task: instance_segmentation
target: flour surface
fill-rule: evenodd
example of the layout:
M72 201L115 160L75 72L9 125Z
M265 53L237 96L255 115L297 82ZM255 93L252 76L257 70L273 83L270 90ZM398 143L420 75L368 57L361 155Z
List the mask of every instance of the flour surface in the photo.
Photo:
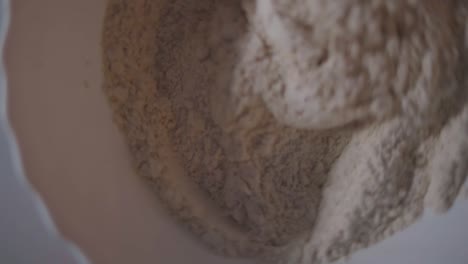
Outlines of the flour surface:
M444 211L451 207L467 177L468 167L468 64L468 5L465 1L411 0L222 0L185 1L181 0L109 0L103 31L104 87L117 124L125 136L135 168L148 182L173 215L216 252L230 256L250 257L270 263L327 263L369 246L410 225L428 208Z

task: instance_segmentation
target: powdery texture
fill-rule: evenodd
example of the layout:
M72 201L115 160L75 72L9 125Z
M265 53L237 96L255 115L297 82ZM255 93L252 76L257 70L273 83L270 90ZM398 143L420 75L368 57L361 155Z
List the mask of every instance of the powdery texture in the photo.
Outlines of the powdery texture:
M373 244L414 222L428 206L444 211L451 206L466 178L468 169L467 53L468 49L467 5L464 1L412 0L261 0L202 0L196 1L110 0L104 25L103 42L105 88L117 123L126 137L136 170L144 177L175 216L218 253L280 263L326 263Z

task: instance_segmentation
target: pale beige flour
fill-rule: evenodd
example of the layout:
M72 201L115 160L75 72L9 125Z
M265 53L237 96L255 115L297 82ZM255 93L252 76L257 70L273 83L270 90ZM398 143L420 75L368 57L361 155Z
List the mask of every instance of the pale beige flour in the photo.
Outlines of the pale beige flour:
M412 0L350 0L346 1L314 0L203 0L197 1L109 0L104 26L103 41L105 88L117 123L126 137L136 169L154 188L158 196L176 217L216 251L229 256L244 256L281 263L327 263L381 240L415 221L427 206L442 210L451 206L466 178L468 165L467 45L467 5L464 1Z

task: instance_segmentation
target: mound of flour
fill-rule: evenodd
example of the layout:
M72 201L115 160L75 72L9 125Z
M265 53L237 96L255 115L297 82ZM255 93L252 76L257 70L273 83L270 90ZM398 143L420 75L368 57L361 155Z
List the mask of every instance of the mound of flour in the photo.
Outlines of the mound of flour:
M468 145L467 62L468 48L467 5L464 1L410 0L357 0L341 1L319 0L264 0L137 1L109 0L103 31L104 87L114 114L115 121L126 137L135 168L147 181L174 216L214 250L224 255L249 257L281 263L324 263L341 258L379 241L414 222L429 207L443 211L451 206L466 178L468 170Z

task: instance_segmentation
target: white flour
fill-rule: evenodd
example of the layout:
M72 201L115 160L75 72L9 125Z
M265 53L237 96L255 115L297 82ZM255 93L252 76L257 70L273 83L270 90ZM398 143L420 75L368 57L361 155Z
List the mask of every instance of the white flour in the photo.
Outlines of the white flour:
M147 180L174 215L217 252L231 256L242 256L284 263L326 263L373 244L414 222L428 206L444 211L451 206L467 176L468 163L467 46L466 7L465 1L411 0L358 0L336 1L324 0L164 1L140 0L136 1L110 0L107 12L103 37L105 88L115 115L115 120L126 136L136 169Z

